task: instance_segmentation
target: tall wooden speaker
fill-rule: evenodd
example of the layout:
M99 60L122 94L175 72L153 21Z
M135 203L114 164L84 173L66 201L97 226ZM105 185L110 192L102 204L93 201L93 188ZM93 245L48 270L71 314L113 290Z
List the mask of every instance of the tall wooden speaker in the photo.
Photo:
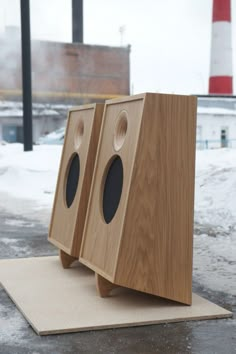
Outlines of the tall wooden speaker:
M49 233L49 241L59 248L62 263L65 268L70 266L73 261L79 258L79 254L81 243L91 184L101 125L104 104L92 104L75 108L69 111L65 137L60 166L53 208Z
M97 273L97 285L101 295L106 295L106 289L110 289L114 284L153 294L187 304L191 304L192 292L193 217L194 201L196 106L196 97L187 96L146 93L128 98L106 101L103 124L96 162L80 256L80 261L92 269Z

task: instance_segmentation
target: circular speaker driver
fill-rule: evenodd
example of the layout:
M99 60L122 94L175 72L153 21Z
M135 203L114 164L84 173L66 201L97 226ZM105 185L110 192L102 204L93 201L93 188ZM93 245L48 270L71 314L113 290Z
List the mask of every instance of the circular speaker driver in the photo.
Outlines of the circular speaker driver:
M107 171L106 176L104 176L104 185L102 203L102 207L104 219L107 224L111 222L115 215L118 208L122 192L123 182L123 166L122 161L120 157L116 155L112 160L112 162L109 161L108 166L105 171Z
M74 200L76 193L78 185L80 172L80 162L79 155L75 153L74 153L71 158L68 165L68 170L66 182L65 194L66 204L69 209Z

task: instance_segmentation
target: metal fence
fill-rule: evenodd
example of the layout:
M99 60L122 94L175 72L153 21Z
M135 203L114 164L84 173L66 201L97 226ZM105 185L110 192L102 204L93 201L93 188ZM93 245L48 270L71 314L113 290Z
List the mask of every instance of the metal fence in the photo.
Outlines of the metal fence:
M210 140L197 140L196 143L196 148L199 150L210 149L229 148L236 148L236 139L220 140L208 139Z

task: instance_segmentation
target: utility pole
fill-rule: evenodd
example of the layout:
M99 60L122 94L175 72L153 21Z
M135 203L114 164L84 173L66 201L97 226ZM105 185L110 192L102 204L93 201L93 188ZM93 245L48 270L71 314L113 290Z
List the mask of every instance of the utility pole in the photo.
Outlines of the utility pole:
M30 15L29 0L21 0L21 36L22 58L22 84L23 106L23 122L24 144L24 151L32 151L32 98L31 75L31 55L30 32Z
M83 43L83 0L72 0L72 39L73 43Z

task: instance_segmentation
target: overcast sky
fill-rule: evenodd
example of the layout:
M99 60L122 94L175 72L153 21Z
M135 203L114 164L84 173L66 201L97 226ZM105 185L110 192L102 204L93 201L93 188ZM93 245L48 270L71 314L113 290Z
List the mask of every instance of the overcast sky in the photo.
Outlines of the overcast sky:
M121 46L121 35L118 29L124 25L123 41L122 45L131 45L131 81L132 93L137 93L149 91L154 92L185 93L185 94L208 93L208 83L210 56L211 26L212 10L212 0L84 0L84 42L90 44L99 44ZM31 0L31 32L32 38L71 42L71 0ZM20 0L0 0L0 33L4 32L5 25L20 25ZM236 0L232 0L232 17L233 21L232 34L234 43L236 28ZM236 52L234 47L233 57L234 77L236 70Z

